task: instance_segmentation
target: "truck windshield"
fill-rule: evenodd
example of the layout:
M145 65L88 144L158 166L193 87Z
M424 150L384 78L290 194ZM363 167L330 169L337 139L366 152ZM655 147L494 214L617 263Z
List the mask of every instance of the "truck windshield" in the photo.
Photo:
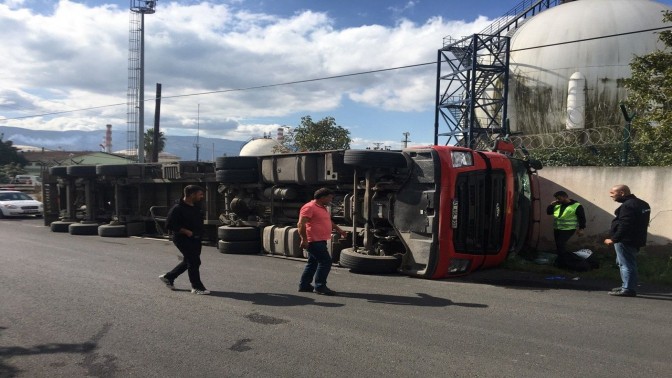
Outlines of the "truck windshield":
M526 242L531 219L533 197L532 197L531 176L526 165L523 161L516 159L511 159L512 168L514 177L513 211L511 243L509 253L517 253L522 249Z

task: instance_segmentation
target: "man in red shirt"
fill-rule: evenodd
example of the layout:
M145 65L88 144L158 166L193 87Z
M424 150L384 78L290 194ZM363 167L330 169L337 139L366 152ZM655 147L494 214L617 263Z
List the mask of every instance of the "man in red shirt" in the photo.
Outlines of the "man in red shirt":
M332 262L327 247L327 241L331 239L331 231L336 230L343 238L347 235L342 229L332 222L327 206L333 199L333 192L326 188L320 188L314 194L314 199L303 206L300 211L298 224L298 228L301 239L301 247L308 250L309 257L299 284L299 292L313 292L323 295L337 295L333 290L329 289L326 285ZM310 285L314 276L315 286Z

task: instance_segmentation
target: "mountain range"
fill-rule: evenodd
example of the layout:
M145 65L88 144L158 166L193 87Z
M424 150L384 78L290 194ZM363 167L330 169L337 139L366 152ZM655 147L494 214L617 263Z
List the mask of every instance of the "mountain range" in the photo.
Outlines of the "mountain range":
M15 127L0 126L1 141L12 141L14 146L28 146L50 150L77 151L101 151L104 143L106 130L94 131L55 131L33 130ZM247 141L238 141L216 138L199 137L199 161L211 161L220 156L237 156L240 150ZM178 156L183 160L196 160L196 138L192 136L177 136L165 135L166 141L164 151ZM125 127L123 131L112 131L112 152L123 150L127 149L127 133Z

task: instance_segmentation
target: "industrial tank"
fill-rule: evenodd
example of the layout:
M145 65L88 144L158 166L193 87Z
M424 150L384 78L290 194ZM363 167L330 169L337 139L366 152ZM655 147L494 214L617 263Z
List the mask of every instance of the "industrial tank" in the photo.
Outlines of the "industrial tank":
M271 155L277 153L277 149L282 145L278 141L273 139L267 138L257 138L259 139L254 139L246 143L241 149L239 155L242 156L254 156Z
M546 134L568 129L590 128L622 124L619 104L627 95L622 80L630 77L630 63L635 55L643 55L664 47L655 31L643 31L671 25L662 22L663 12L672 8L650 0L578 0L553 7L529 19L512 35L511 42L509 91L509 118L512 131L520 131L526 134Z

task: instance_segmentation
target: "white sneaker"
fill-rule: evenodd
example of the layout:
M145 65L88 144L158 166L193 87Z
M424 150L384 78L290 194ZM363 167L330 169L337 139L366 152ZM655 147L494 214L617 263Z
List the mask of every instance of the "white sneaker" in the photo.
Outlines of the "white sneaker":
M175 288L173 282L166 278L164 273L164 275L159 276L159 278L169 289L174 290L175 290Z
M191 293L199 295L210 295L210 291L206 289L202 290L198 289L193 289L192 288Z

